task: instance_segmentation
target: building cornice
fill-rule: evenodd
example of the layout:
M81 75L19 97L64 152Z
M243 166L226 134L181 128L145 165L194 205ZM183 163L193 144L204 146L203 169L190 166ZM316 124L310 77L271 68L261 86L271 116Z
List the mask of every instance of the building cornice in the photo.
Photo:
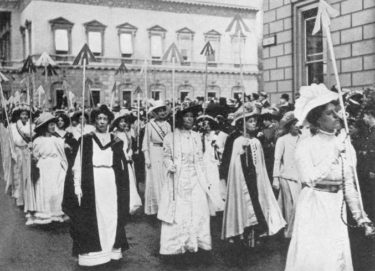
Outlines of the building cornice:
M225 3L220 3L220 0L216 2L210 2L202 0L111 0L113 1L105 0L39 0L37 1L53 2L69 4L76 4L97 6L116 7L120 8L139 9L169 12L178 13L197 14L217 16L228 17L232 17L237 14L240 14L245 17L257 13L258 8ZM31 2L37 0L18 0L18 5L20 10L25 9Z

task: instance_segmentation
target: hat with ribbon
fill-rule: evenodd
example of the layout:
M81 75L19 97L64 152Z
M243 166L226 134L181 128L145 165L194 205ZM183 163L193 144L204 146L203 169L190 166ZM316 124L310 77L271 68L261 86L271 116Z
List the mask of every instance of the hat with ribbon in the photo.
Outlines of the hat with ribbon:
M301 96L296 100L294 114L298 121L298 125L302 125L304 126L308 124L306 118L309 112L313 109L317 107L328 103L332 101L336 101L339 97L338 93L331 91L323 84L313 84L309 86L302 86L299 92Z

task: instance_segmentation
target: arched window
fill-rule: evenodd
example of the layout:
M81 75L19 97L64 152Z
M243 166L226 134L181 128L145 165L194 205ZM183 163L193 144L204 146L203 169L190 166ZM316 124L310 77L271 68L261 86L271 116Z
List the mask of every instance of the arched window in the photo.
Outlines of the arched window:
M164 84L162 84L158 81L156 81L156 83L150 85L151 97L152 99L157 100L164 100L166 97L166 88Z
M129 108L130 109L132 105L132 95L134 91L134 84L128 79L126 82L119 85L118 88L120 94L120 98L119 99L121 102L120 106L123 107Z
M207 86L207 93L208 99L217 98L221 96L221 88L216 84L217 83L213 81L212 83Z
M233 98L243 97L242 96L243 90L243 86L239 83L236 84L238 85L233 86L231 90L231 94Z
M194 89L192 85L187 81L185 81L183 85L182 83L178 88L178 96L180 99L182 103L186 97L194 98Z

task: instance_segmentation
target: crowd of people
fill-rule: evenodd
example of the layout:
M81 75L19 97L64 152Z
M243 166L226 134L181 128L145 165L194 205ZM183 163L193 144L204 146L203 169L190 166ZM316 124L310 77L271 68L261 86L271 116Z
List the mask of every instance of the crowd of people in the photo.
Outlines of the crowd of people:
M3 110L0 128L1 174L6 186L6 192L25 213L26 225L70 222L74 256L78 256L78 265L93 266L120 259L128 247L125 228L129 215L142 212L146 215L154 216L161 221L160 254L168 256L201 250L208 251L212 248L210 224L211 217L222 213L221 239L251 248L261 244L262 238L282 232L285 238L291 238L286 266L287 270L353 270L344 204L348 206L355 225L364 228L367 235L373 235L375 214L375 92L370 89L362 91L345 91L344 98L348 130L347 134L337 89L328 90L323 84L301 87L296 104L291 104L289 94L282 94L278 105L271 105L265 92L256 93L230 101L223 98L206 102L200 98L185 101L174 105L169 101L150 101L147 107L132 112L130 108L109 108L103 105L84 111L55 110L51 112L36 110L25 104L12 105ZM139 183L145 183L144 192L140 188ZM357 174L361 190L356 184Z

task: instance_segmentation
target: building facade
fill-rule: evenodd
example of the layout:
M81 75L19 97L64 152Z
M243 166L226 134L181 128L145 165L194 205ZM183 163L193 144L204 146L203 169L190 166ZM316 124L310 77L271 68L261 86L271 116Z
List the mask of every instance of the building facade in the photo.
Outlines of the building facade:
M205 92L206 59L208 74L207 78L208 97L233 97L242 91L243 86L247 92L258 92L258 29L256 24L258 10L256 1L236 0L232 1L164 0L32 0L6 0L0 2L0 45L1 69L6 73L13 73L13 81L7 91L11 93L22 87L20 76L15 73L21 66L24 59L30 54L36 61L43 52L48 53L58 64L57 76L42 76L43 68L39 68L35 76L35 89L41 84L47 92L47 100L51 107L60 106L67 91L72 91L79 101L82 84L82 68L72 66L73 59L86 42L98 61L88 65L86 83L92 94L85 102L89 103L110 103L114 94L116 103L130 105L135 99L134 90L139 86L143 89L147 88L147 96L156 99L167 99L172 97L172 63L161 58L172 43L176 44L184 61L175 65L175 92L178 98L203 96ZM239 37L225 31L236 14L240 14L251 30ZM216 54L207 58L200 51L209 40ZM128 72L115 74L122 61L126 64ZM147 76L139 73L147 62ZM243 79L240 78L240 57L242 62Z
M261 74L263 75L262 88L269 93L273 101L277 102L282 93L296 94L301 86L320 82L324 83L329 87L335 85L335 80L328 50L326 33L319 31L316 35L312 35L318 8L319 0L264 0L263 5L264 14L263 29L263 52ZM338 11L339 15L331 20L330 26L334 50L336 55L338 71L342 88L361 89L374 86L375 80L375 0L326 0L330 5Z

